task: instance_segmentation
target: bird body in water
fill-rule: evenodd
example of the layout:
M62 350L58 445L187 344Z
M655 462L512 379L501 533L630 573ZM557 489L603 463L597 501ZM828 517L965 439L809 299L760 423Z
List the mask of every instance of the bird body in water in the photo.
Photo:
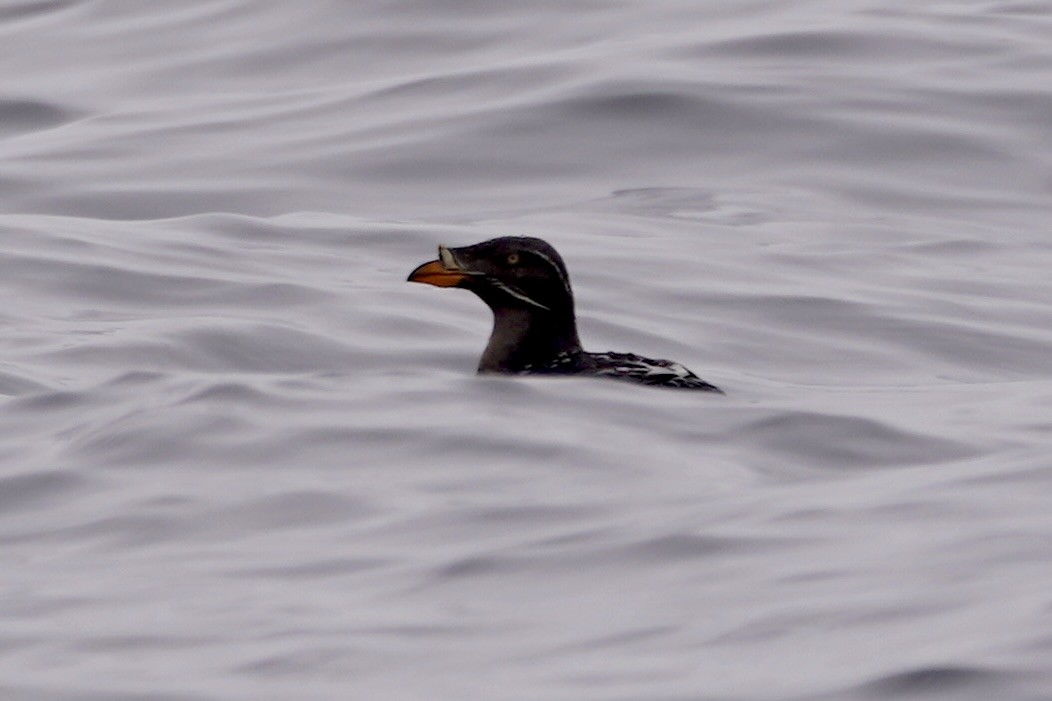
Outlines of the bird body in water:
M411 273L408 280L443 287L459 287L472 291L490 307L494 316L494 327L478 367L478 373L531 374L611 377L648 385L723 393L678 363L617 352L595 353L583 350L577 331L573 295L565 263L553 247L541 239L525 237L502 237L455 249L440 245L438 259L422 264Z

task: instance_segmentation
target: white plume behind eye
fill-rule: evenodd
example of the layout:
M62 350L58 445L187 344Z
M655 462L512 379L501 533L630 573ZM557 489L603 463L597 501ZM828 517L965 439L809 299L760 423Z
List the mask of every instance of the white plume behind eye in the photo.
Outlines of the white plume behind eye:
M568 294L572 294L570 284L568 279L563 272L559 265L549 256L539 251L534 250L532 253L547 262L556 273L560 280L563 284L565 289Z

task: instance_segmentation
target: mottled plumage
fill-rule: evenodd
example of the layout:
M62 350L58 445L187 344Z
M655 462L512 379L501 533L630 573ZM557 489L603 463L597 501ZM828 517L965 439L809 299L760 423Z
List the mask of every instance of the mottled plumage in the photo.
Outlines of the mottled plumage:
M647 358L632 353L606 352L588 352L583 350L573 353L561 353L549 361L537 365L529 364L521 372L528 374L589 375L628 380L647 385L721 392L717 387L703 380L681 364L668 360Z
M480 373L569 375L609 377L655 386L698 390L721 393L717 387L702 380L681 364L666 360L651 359L629 353L591 353L582 349L577 332L573 296L565 264L552 246L540 239L523 237L503 237L460 248L439 247L439 258L419 266L409 276L408 280L444 287L459 287L471 290L490 307L494 315L494 327L478 368Z

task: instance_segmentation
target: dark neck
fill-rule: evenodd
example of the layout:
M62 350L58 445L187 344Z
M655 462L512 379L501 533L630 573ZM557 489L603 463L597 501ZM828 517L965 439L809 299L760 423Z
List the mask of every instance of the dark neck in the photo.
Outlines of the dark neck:
M504 373L521 371L528 365L543 365L562 352L572 352L581 350L572 308L567 311L549 311L530 309L506 308L494 309L494 325L489 341L480 361L478 372L483 373Z

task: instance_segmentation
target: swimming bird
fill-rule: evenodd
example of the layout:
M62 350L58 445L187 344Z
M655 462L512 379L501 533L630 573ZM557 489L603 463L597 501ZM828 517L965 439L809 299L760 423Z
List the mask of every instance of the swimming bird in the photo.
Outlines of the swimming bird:
M582 349L577 330L573 295L567 270L562 258L551 245L541 239L529 237L502 237L459 248L438 247L438 258L418 266L407 280L442 287L457 287L471 290L492 309L494 320L492 332L478 367L478 373L596 376L627 380L647 385L722 393L719 388L703 380L679 363L616 352L594 353Z

